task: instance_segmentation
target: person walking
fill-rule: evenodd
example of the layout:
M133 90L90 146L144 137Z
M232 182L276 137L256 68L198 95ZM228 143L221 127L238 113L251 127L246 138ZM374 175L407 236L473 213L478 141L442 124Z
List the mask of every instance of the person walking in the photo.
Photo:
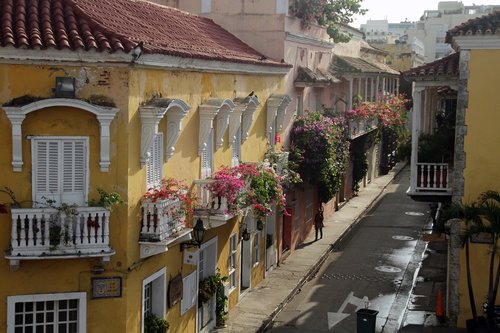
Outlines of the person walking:
M323 221L324 221L323 212L323 208L321 205L318 209L318 211L315 216L314 220L315 232L315 241L319 240L318 239L318 232L319 234L321 239L323 235L323 231L322 230L324 226Z

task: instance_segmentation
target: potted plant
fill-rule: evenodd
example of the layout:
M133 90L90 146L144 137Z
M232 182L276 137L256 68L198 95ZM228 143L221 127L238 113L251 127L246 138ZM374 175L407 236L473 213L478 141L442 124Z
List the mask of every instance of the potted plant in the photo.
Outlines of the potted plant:
M464 232L461 237L461 242L465 249L465 258L466 278L469 301L472 315L472 319L467 320L467 326L474 332L473 327L479 327L481 322L484 322L484 317L479 317L477 311L472 281L470 259L470 240L472 236L471 226L481 223L480 208L478 204L474 202L472 203L464 203L460 202L452 204L444 210L441 215L447 220L454 218L460 218L464 223Z
M218 268L216 274L207 277L199 282L199 304L206 303L215 296L216 298L216 320L217 326L224 326L227 316L226 308L226 304L228 300L224 293L224 284L228 278L227 276L222 276Z
M479 200L481 211L481 216L485 221L487 223L477 223L472 226L472 233L474 231L487 233L490 237L491 243L490 242L491 251L490 251L488 288L487 299L485 306L486 313L489 328L497 327L498 323L495 312L497 307L495 303L500 282L500 262L498 262L497 255L498 248L500 244L500 192L490 190L485 192L480 195Z
M97 200L90 200L89 202L89 206L96 207L103 207L109 210L112 206L116 205L123 204L126 202L122 200L121 196L118 192L112 191L114 192L108 192L105 190L99 187L97 187L97 191L99 195L99 199Z
M471 204L459 204L452 206L456 216L464 221L464 229L462 233L462 241L465 247L466 271L468 291L472 314L472 318L466 321L467 327L469 332L489 332L495 329L498 323L495 312L497 308L496 304L496 298L500 281L500 269L497 254L500 238L500 193L496 191L486 191L480 195L477 201ZM491 248L489 262L487 299L483 306L486 314L486 319L482 316L478 316L476 306L471 278L470 243L472 239L480 234L485 234L489 236L490 246Z
M144 323L144 333L165 333L168 331L169 325L168 321L165 319L161 318L155 314L150 314L146 316Z

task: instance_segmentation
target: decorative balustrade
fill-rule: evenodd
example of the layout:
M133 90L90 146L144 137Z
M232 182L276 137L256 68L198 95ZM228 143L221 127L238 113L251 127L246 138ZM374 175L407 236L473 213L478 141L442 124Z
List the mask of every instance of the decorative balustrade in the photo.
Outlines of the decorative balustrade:
M197 209L210 211L210 213L215 214L225 214L228 209L227 202L226 198L222 197L213 196L212 192L206 186L216 181L209 179L203 180L195 180L193 183L195 184L198 197L198 202L196 208Z
M94 256L98 253L108 257L112 251L109 245L109 224L110 210L102 207L78 207L76 214L67 215L64 211L51 208L11 208L12 221L11 242L11 252L7 258L29 256L27 257L72 255L83 256Z
M449 176L449 167L447 163L417 163L417 168L416 191L444 191L448 192L451 191L450 181Z
M153 202L144 198L142 202L142 208L141 231L140 240L145 241L160 242L175 235L185 228L185 215L180 200L174 200L160 199Z
M214 196L213 193L206 187L215 181L211 179L206 179L204 180L196 180L193 182L196 187L198 198L197 206L195 208L194 216L210 216L214 219L221 219L225 221L233 217L233 215L228 213L228 205L226 197Z
M370 118L372 119L362 120L353 120L349 121L349 137L352 138L358 137L371 131L377 128L378 124L378 119L376 118Z

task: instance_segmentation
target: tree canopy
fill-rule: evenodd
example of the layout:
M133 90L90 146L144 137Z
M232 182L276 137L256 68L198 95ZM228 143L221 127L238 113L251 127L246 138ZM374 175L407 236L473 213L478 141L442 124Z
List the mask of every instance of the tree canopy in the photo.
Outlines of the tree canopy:
M347 25L353 21L353 16L357 14L364 14L367 10L362 8L362 0L292 0L290 8L290 14L301 19L303 24L307 26L312 23L317 23L325 27L330 37L336 42L346 42L350 40L351 36L340 29L340 25Z

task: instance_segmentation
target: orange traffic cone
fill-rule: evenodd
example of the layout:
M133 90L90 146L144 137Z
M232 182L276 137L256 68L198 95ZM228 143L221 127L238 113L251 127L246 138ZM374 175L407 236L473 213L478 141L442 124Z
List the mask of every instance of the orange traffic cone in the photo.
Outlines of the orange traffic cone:
M437 292L436 303L436 308L435 310L437 319L441 321L443 321L445 318L443 301L443 297L441 288L439 288Z

